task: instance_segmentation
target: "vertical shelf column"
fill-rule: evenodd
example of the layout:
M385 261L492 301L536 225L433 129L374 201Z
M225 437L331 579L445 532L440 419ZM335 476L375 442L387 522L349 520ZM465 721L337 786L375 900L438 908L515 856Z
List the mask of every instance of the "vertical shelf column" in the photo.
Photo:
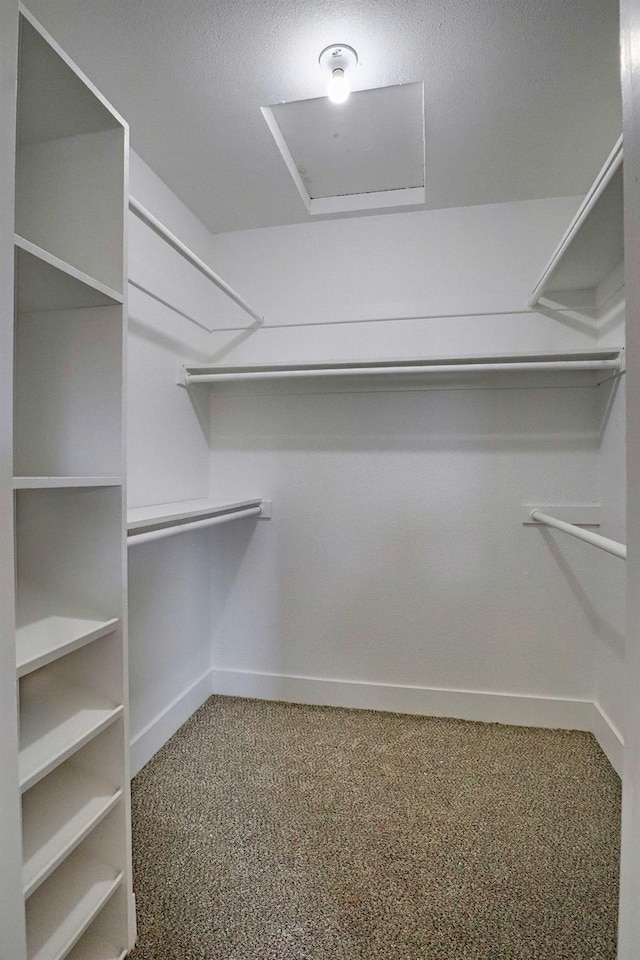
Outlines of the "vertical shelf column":
M13 240L17 70L18 2L0 3L0 63L2 67L2 82L0 86L0 524L3 534L0 538L0 717L2 765L0 780L0 851L2 862L0 873L0 956L22 960L26 958L25 914L21 883L20 803L18 785L17 685L15 675L15 655L13 639L14 603L14 563L12 537L4 534L12 529L13 520L12 445L12 424L14 253Z
M124 346L126 308L126 210L128 195L128 126L27 10L21 7L19 16L14 255L15 286L14 349L14 389L13 504L17 613L12 650L14 709L12 726L20 741L14 756L22 799L22 852L8 874L23 939L18 949L0 951L14 960L60 960L67 955L120 957L135 941L131 862L128 735L127 619L123 410ZM12 786L12 801L20 816L18 783ZM15 692L20 707L15 731Z

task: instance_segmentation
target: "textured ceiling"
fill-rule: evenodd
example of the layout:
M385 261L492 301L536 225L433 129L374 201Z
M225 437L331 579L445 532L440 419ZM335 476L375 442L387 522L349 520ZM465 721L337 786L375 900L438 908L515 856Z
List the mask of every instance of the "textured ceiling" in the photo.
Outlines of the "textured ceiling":
M318 0L215 0L29 0L28 6L131 124L132 146L213 232L306 221L310 218L260 112L260 106L323 95L325 79L317 63L319 51L337 41L355 46L361 59L352 83L355 90L425 80L427 207L433 208L584 193L620 132L617 0Z

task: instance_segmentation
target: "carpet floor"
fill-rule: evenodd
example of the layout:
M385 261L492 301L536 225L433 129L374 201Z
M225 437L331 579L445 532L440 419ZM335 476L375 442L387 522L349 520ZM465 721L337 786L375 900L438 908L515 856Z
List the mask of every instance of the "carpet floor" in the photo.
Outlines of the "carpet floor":
M139 942L130 960L615 960L621 784L591 734L219 697L212 697L133 780L133 842Z

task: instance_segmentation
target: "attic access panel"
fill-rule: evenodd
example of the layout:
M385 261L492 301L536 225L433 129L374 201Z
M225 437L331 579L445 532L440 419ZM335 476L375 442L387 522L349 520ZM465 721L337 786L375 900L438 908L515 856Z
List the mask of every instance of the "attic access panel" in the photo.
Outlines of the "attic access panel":
M425 152L423 84L419 82L354 92L345 104L335 105L327 97L282 103L261 109L284 160L310 214L324 214L421 204L425 202Z

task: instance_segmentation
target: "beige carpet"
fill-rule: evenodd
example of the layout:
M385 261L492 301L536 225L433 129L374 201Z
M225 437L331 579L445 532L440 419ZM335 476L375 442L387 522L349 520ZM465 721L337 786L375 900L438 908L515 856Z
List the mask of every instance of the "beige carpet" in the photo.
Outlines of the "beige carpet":
M620 782L589 734L215 697L200 709L133 781L134 862L139 941L133 960L538 960L615 960Z

